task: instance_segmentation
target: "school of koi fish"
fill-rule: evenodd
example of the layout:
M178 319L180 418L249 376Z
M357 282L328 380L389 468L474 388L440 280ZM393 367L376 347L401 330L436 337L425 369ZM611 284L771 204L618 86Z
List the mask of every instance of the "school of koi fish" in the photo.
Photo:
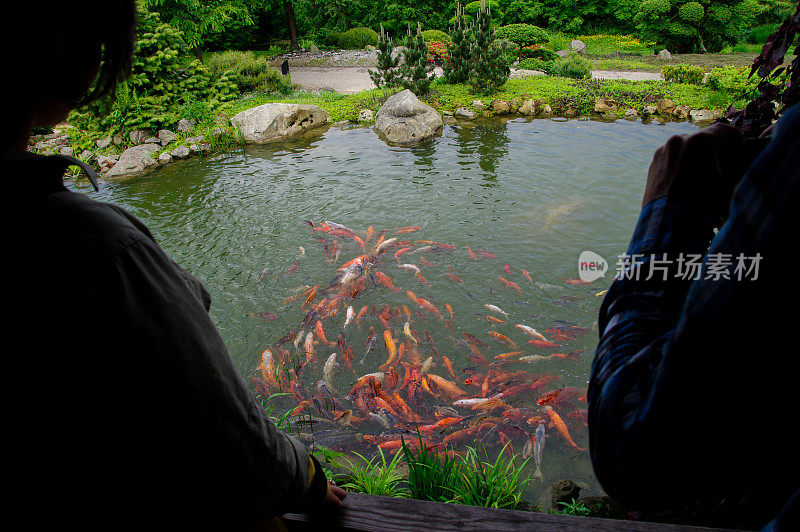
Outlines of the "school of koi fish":
M544 322L545 316L508 312L489 301L479 301L446 258L465 253L471 261L485 261L480 270L495 271L501 289L521 293L529 287L554 286L536 282L524 268L501 267L497 256L487 251L410 237L422 229L418 226L377 230L356 231L337 223L305 221L335 273L328 284L302 285L283 301L284 307L298 305L305 318L262 353L254 382L255 391L264 396L289 391L296 402L290 415L295 422L312 425L312 433L298 433L308 443L336 450L369 450L398 451L402 441L413 448L421 443L447 453L461 453L465 445L505 448L507 454L533 458L536 479L542 479L541 465L546 436L559 439L576 453L586 451L573 440L572 432L587 425L586 388L559 386L560 376L554 367L577 360L584 352L568 346L591 328L553 319L551 324L520 322L533 316ZM457 312L444 298L454 290L463 290L481 312ZM436 269L450 286L440 286L437 298L425 274ZM487 328L484 339L461 329L474 328L476 319ZM275 278L289 277L300 269L299 260ZM250 315L273 321L278 316L270 312L255 312ZM548 372L532 372L525 365L548 366ZM577 279L564 279L565 285L591 285ZM469 361L467 367L457 369L451 359ZM359 255L342 261L341 255L350 249ZM259 277L259 282L269 274L266 268ZM348 389L341 389L341 382L348 382Z

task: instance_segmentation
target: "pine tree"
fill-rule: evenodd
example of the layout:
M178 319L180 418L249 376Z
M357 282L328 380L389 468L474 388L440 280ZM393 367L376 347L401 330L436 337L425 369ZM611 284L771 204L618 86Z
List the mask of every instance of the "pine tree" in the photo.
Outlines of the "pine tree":
M369 75L376 87L392 87L398 85L399 81L398 68L400 61L400 56L392 57L393 43L381 24L378 42L377 65L377 70L369 70Z
M433 69L433 65L427 61L428 49L421 32L421 24L418 23L416 35L412 35L410 25L408 29L408 45L406 50L403 55L403 62L400 68L401 77L400 83L404 88L409 89L417 96L424 95L429 91L430 84L434 76L431 73Z
M497 91L507 80L510 74L510 70L505 59L502 46L494 43L494 32L491 28L491 16L490 7L485 4L484 0L481 0L481 6L477 13L472 28L473 37L471 44L469 82L474 92L481 94L489 94Z
M468 81L469 77L470 63L470 33L464 22L464 10L460 3L457 3L455 16L456 22L454 27L451 27L450 33L451 43L448 47L449 59L445 64L443 68L446 80L450 83L462 83Z

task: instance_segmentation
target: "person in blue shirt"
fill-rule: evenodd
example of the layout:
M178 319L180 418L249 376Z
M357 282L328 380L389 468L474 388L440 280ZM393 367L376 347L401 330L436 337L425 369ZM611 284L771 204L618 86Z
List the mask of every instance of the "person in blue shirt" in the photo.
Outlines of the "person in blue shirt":
M599 310L600 340L593 363L588 393L590 448L595 474L610 497L648 514L690 517L697 524L752 529L799 530L797 491L800 487L800 450L798 446L796 402L800 363L796 336L800 295L800 252L795 215L800 214L800 103L785 112L766 140L744 140L736 128L719 123L691 135L673 137L655 153L647 178L641 212L622 265Z

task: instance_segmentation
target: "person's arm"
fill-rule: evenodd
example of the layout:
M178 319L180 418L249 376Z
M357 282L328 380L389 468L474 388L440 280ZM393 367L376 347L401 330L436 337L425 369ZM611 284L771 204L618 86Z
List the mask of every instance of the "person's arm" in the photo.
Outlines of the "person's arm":
M656 153L649 174L642 211L627 254L642 254L639 279L616 279L601 305L599 320L600 338L589 384L589 422L591 454L596 475L607 492L615 498L645 508L689 501L698 494L723 493L729 488L736 490L744 476L731 475L732 458L739 449L734 442L744 437L739 416L749 419L752 409L731 407L739 397L730 377L746 378L751 351L758 345L759 327L773 316L765 310L754 315L750 311L773 296L764 292L765 284L748 281L706 279L706 262L698 280L678 278L678 256L720 254L753 256L770 254L778 218L790 210L798 168L797 137L783 131L764 153L737 190L730 217L706 254L716 222L725 214L724 198L717 197L726 160L736 160L744 150L728 128L717 127L691 137L675 137ZM651 256L668 258L667 280L657 268L649 281ZM778 274L765 263L761 263L761 280ZM763 260L778 261L774 253Z

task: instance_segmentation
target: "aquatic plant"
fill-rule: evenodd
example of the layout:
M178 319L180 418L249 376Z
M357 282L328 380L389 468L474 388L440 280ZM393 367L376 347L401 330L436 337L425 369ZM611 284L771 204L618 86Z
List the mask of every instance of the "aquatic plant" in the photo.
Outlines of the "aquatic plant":
M352 453L364 461L363 465L351 462L341 465L345 471L345 481L339 485L345 489L366 494L396 497L406 497L408 492L402 485L403 478L398 471L398 466L401 456L399 452L388 462L383 451L379 450L380 455L369 460L359 453Z
M530 459L526 459L519 465L515 464L517 455L508 458L506 454L507 443L500 452L494 463L483 462L479 459L476 449L468 446L467 455L461 458L462 462L459 472L459 482L455 484L453 502L469 505L496 508L516 509L522 502L522 497L529 481L529 478L522 478L522 472Z
M589 516L592 511L583 504L584 503L574 499L569 503L563 502L558 502L558 504L561 508L554 509L548 513L577 516Z
M408 483L411 498L441 502L447 502L452 501L459 478L458 460L453 456L444 453L440 454L436 451L427 447L418 432L419 442L418 450L412 450L402 439L402 454L408 467Z

